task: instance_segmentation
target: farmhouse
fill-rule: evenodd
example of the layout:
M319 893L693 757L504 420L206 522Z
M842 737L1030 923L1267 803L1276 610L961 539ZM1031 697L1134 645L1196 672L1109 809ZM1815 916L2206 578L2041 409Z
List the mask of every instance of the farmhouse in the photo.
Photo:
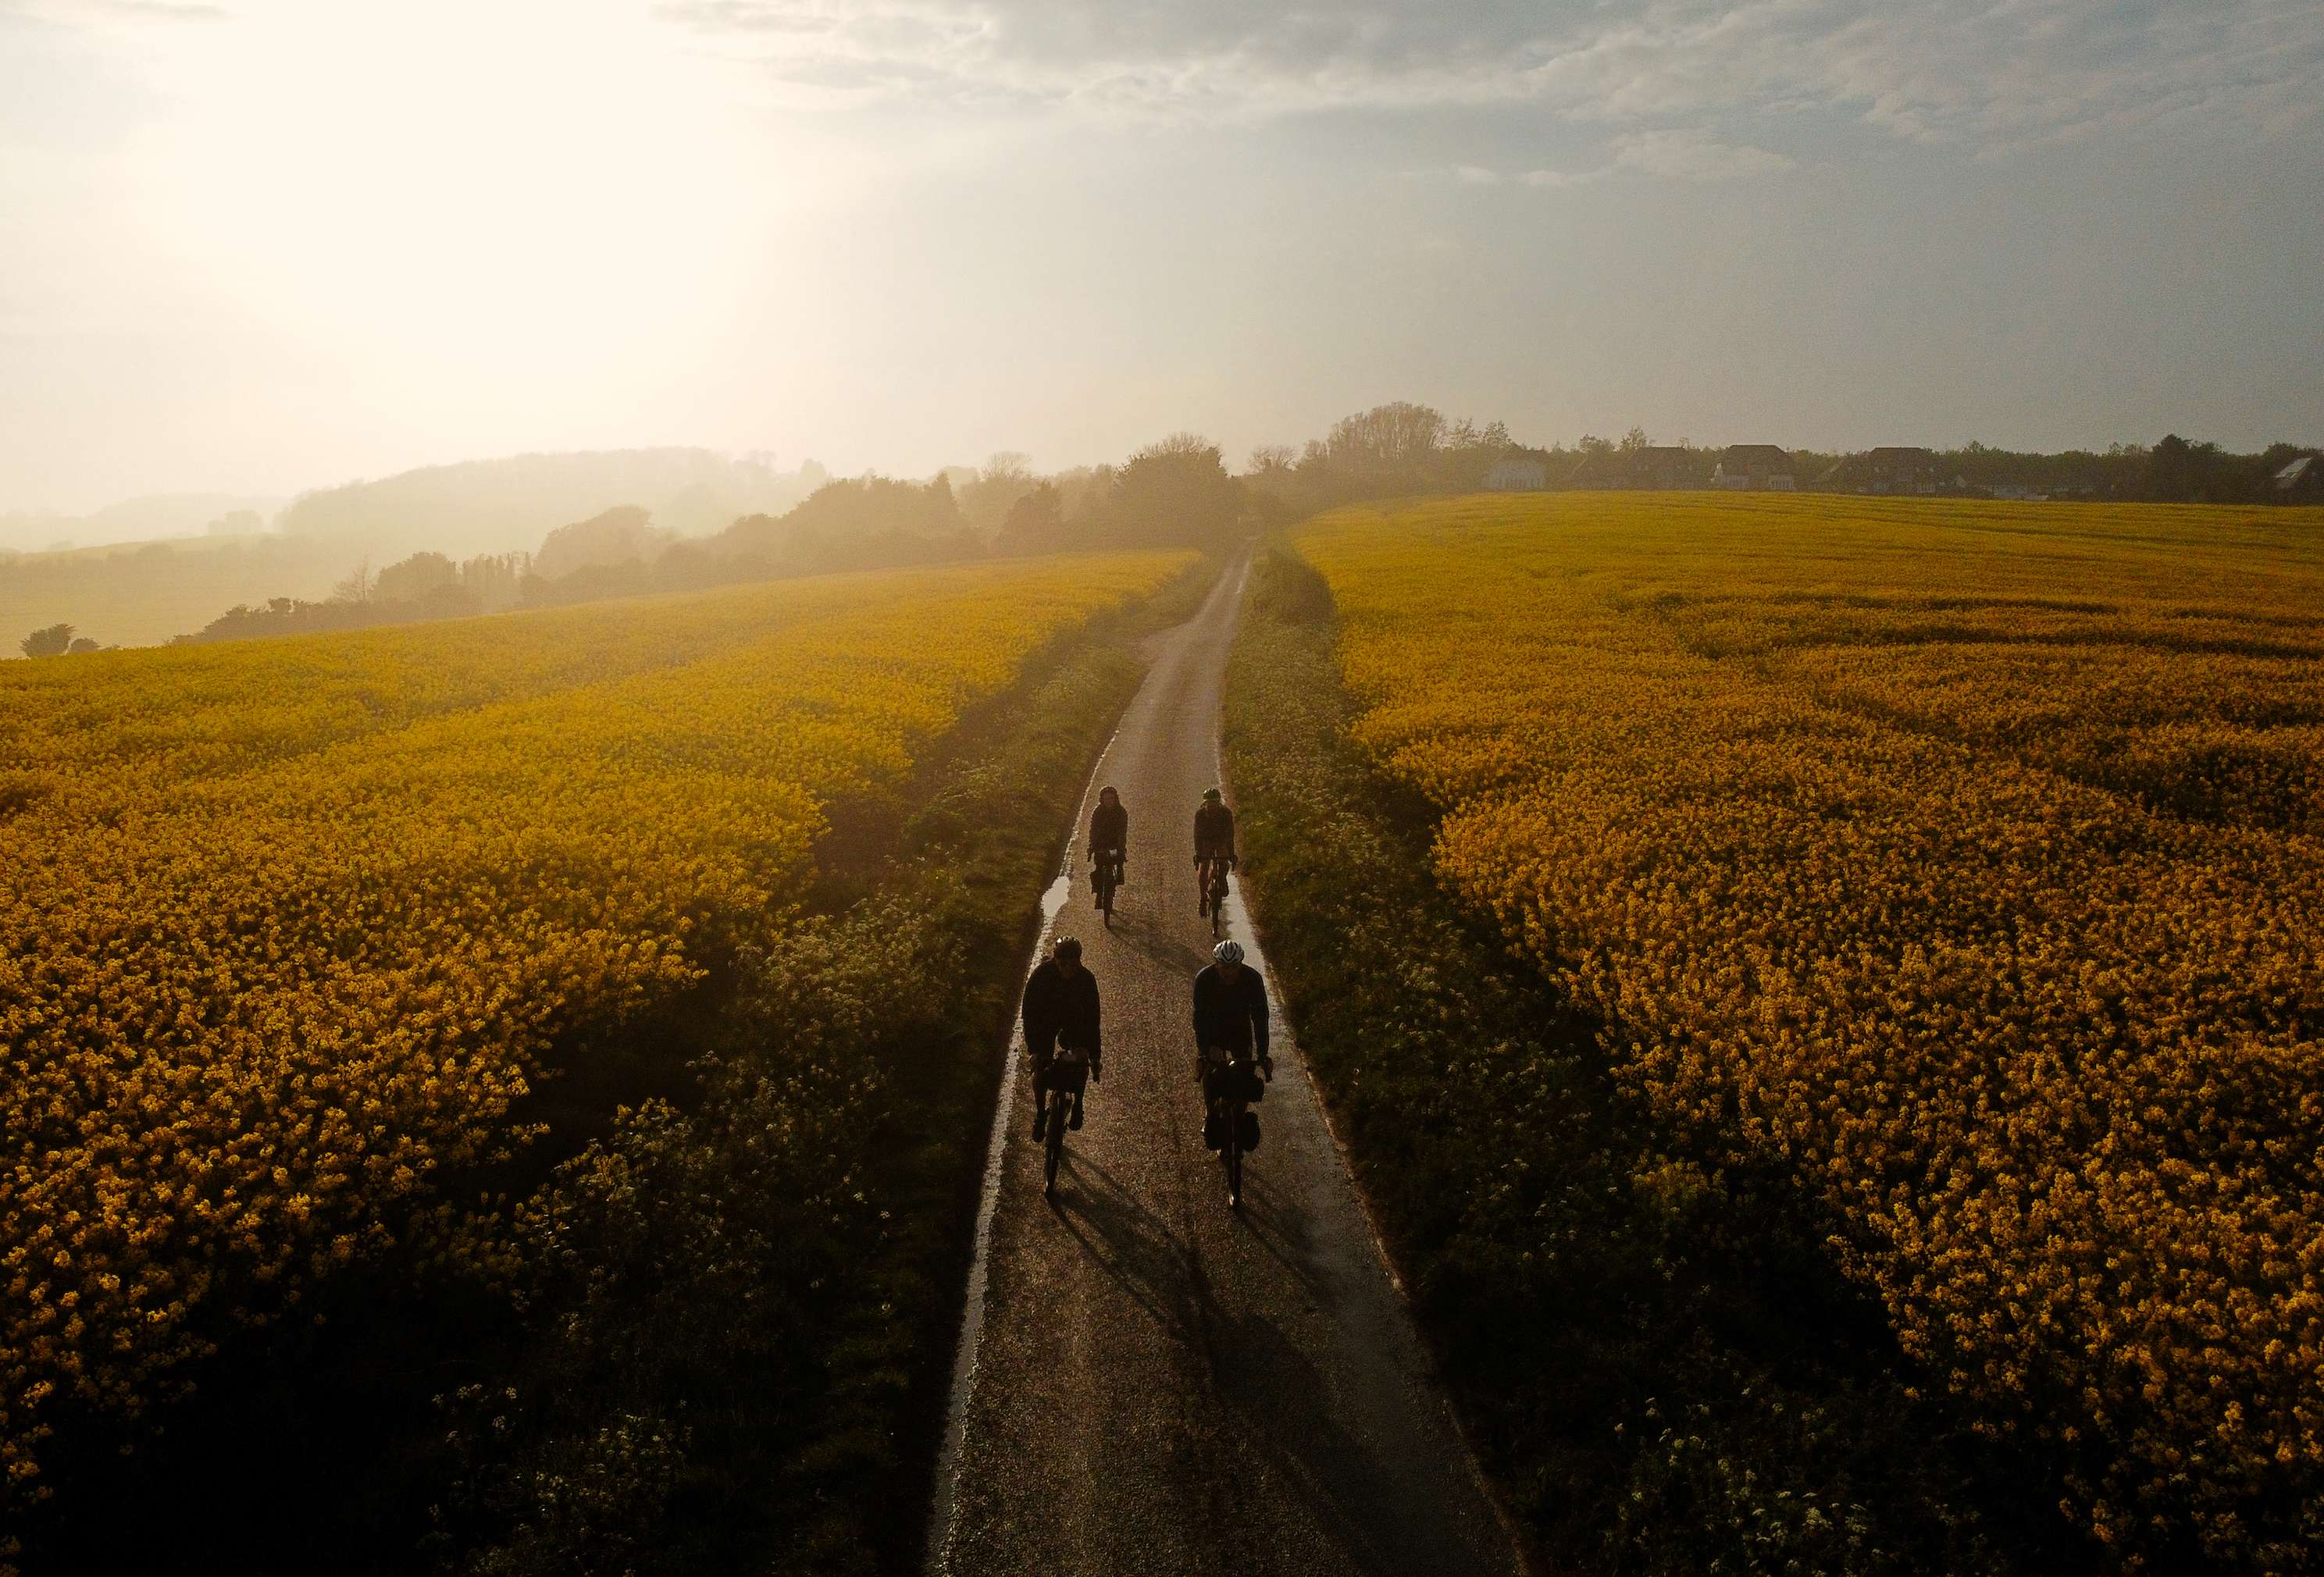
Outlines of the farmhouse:
M1504 459L1496 463L1486 475L1483 486L1489 491L1527 491L1544 489L1546 479L1546 469L1540 462L1526 459Z
M1713 487L1733 491L1768 491L1789 492L1796 490L1790 457L1780 447L1772 445L1738 445L1729 447L1722 454L1711 479Z
M1939 486L1934 452L1923 447L1877 447L1860 458L1858 491L1877 494L1933 494Z
M2324 456L2306 456L2293 460L2276 472L2272 481L2272 495L2276 502L2287 503L2324 503Z
M1583 489L1668 489L1698 488L1706 485L1702 454L1690 447L1675 446L1646 446L1631 449L1616 450L1585 456L1565 480L1563 486Z

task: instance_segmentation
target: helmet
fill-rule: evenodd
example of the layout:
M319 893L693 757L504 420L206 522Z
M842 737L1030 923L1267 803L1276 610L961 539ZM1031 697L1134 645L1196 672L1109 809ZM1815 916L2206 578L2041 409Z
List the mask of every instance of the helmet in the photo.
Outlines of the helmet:
M1078 939L1069 935L1060 935L1054 941L1054 954L1060 959L1077 961L1082 957L1083 947Z
M1221 789L1214 787L1205 790L1203 797L1205 801L1222 801L1222 794Z
M1245 953L1240 944L1232 940L1225 940L1218 944L1213 950L1213 958L1221 963L1241 964Z

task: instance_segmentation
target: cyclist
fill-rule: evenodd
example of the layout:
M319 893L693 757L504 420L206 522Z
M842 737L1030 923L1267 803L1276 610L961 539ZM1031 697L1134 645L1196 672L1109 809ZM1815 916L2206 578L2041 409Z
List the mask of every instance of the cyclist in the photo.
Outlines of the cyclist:
M1214 1117L1222 1111L1222 1097L1213 1083L1213 1069L1220 1065L1255 1062L1270 1082L1273 1074L1268 1050L1268 1007L1263 982L1258 972L1243 964L1243 948L1228 939L1213 948L1214 963L1200 971L1194 983L1193 1024L1197 1047L1195 1077L1204 1087L1208 1111Z
M1194 862L1202 877L1201 883L1206 907L1209 886L1206 862L1222 860L1231 868L1239 863L1235 849L1235 827L1233 812L1223 803L1222 791L1215 787L1204 791L1204 801L1194 815Z
M1092 880L1094 891L1097 873L1094 868L1101 858L1110 860L1113 881L1118 887L1124 878L1128 816L1113 786L1101 788L1098 806L1093 811L1089 828L1088 847L1093 866Z
M1033 970L1023 992L1021 1010L1026 1045L1033 1061L1036 1100L1035 1140L1045 1138L1051 1115L1048 1100L1051 1065L1057 1045L1087 1051L1091 1078L1102 1078L1101 1010L1099 993L1093 975L1081 964L1082 947L1076 937L1061 935L1054 942L1051 956ZM1081 1089L1057 1091L1057 1119L1066 1120L1066 1095L1072 1095L1069 1129L1080 1130L1083 1120Z

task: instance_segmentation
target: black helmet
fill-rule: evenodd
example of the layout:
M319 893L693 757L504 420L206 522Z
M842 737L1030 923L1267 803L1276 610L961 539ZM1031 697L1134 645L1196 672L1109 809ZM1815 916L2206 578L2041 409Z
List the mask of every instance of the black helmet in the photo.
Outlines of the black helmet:
M1205 790L1203 797L1205 801L1222 801L1222 794L1221 789L1214 787Z
M1078 962L1082 955L1082 945L1077 938L1069 935L1060 935L1054 942L1054 954L1057 958Z

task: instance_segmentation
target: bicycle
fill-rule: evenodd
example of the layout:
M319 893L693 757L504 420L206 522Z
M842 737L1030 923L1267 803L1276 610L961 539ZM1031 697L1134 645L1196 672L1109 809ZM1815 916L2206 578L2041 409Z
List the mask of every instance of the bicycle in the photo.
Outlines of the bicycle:
M1083 1099L1093 1064L1084 1048L1060 1047L1040 1078L1039 1087L1056 1096L1046 1130L1044 1196L1052 1195L1062 1155L1069 1110Z
M1214 1135L1226 1175L1231 1209L1239 1211L1241 1204L1243 1156L1259 1146L1258 1116L1246 1109L1251 1102L1263 1100L1264 1085L1255 1067L1271 1082L1271 1065L1255 1063L1245 1056L1211 1064L1204 1083L1206 1102L1206 1141Z
M1223 908L1229 896L1228 870L1233 862L1232 856L1213 856L1199 859L1201 897L1198 913L1211 918L1214 936L1218 935L1223 921Z
M1093 875L1096 906L1103 914L1105 924L1110 929L1113 913L1113 898L1121 881L1123 854L1120 849L1098 850Z

